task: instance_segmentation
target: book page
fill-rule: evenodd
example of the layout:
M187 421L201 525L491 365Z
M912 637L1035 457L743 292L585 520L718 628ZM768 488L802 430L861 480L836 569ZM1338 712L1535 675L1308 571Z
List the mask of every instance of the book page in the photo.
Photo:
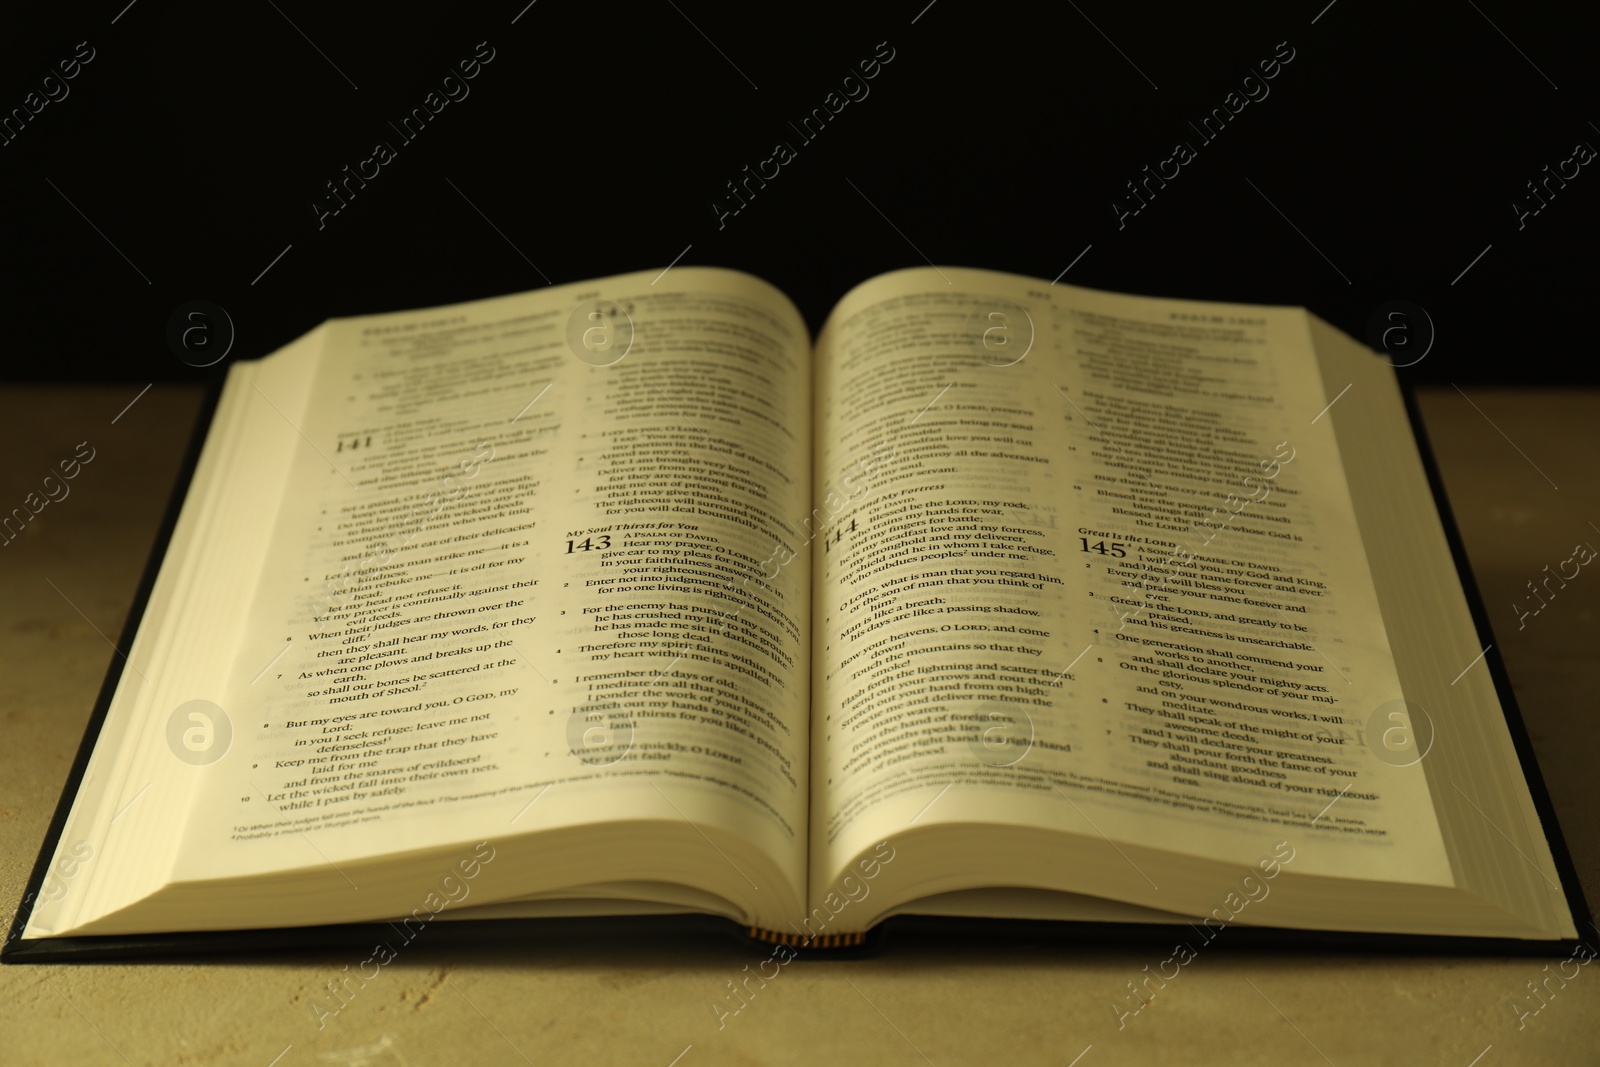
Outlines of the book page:
M170 745L169 725L195 730L195 699L217 696L228 685L237 639L237 620L252 597L259 563L269 548L267 538L283 489L295 433L268 405L251 402L257 385L293 408L303 403L324 334L319 327L264 360L236 364L221 395L132 642L117 646L118 679L81 778L68 782L72 800L24 937L44 937L71 929L81 915L98 915L159 890L166 881L177 839L172 830L186 818L209 751L190 749L210 743L218 755L228 747L226 735L179 734L177 748ZM206 551L226 537L227 552Z
M897 272L862 285L839 304L818 343L818 493L870 461L879 466L818 557L813 894L876 840L950 826L1036 827L1089 836L1124 853L1101 870L1060 872L1038 855L939 863L926 892L1005 884L1099 893L1168 911L1193 908L1124 861L1137 848L1250 866L1279 839L1293 839L1298 874L1450 884L1451 874L1420 768L1393 766L1356 747L1354 731L1401 697L1333 435L1303 311L1119 296L982 271L941 268Z
M1387 365L1343 333L1313 316L1310 324L1327 393L1348 395L1325 416L1336 430L1358 516L1367 541L1387 546L1370 557L1392 648L1405 685L1404 732L1387 736L1390 742L1409 741L1411 751L1392 762L1415 760L1427 773L1444 841L1460 886L1510 913L1534 919L1543 930L1570 938L1579 936L1547 835L1557 828L1542 826L1488 661L1487 638L1480 640L1395 378ZM1383 723L1378 740L1397 725L1393 720Z
M521 895L620 879L682 881L685 869L745 914L791 912L803 893L807 813L809 569L803 556L778 561L774 543L794 541L809 488L809 336L794 305L766 283L735 272L688 268L631 275L463 305L329 322L309 396L298 405L251 386L250 403L293 427L298 440L265 559L237 564L260 569L225 686L209 703L232 731L223 756L204 769L168 880L181 886L297 870L350 893L294 920L335 921L382 907L355 875L363 866L474 841L558 831L551 863L498 862L478 885ZM663 825L658 849L602 847L621 826L650 839L649 825ZM220 533L206 550L227 552Z

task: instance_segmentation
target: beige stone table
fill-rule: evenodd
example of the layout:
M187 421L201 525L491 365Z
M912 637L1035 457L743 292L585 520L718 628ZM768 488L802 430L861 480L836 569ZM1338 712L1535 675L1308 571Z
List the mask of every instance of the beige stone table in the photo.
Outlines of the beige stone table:
M1542 960L1201 952L1147 1009L1120 1030L1109 1006L1129 979L1164 956L1146 951L910 948L862 961L790 964L720 1031L710 1005L751 958L737 943L562 948L533 954L513 943L465 950L417 940L319 1031L308 1000L359 956L343 950L256 957L0 969L0 1064L468 1065L668 1064L1080 1064L1440 1064L1449 1067L1600 1063L1600 966L1583 970L1520 1028L1511 1004L1541 972ZM18 901L110 657L165 502L200 395L193 388L155 387L119 417L140 386L0 388L0 511L8 511L82 440L96 450L66 499L48 506L0 556L0 898L8 914ZM1441 388L1420 400L1460 526L1559 816L1590 900L1600 899L1600 744L1600 575L1586 571L1519 632L1511 604L1526 583L1584 539L1600 545L1600 392L1521 392Z

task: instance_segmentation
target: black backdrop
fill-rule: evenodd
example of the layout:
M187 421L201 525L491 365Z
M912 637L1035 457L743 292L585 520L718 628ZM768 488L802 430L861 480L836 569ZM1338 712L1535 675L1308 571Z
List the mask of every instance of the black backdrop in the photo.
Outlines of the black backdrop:
M1390 338L1412 382L1592 382L1589 331L1600 171L1576 145L1600 146L1592 18L1571 5L1538 6L1501 0L1339 0L1163 6L1090 0L1028 7L957 0L772 5L670 0L615 4L514 0L477 5L313 4L303 0L246 0L225 6L178 0L98 0L10 12L0 47L0 113L13 114L0 155L6 337L0 374L13 379L199 379L168 342L169 320L192 299L224 308L235 332L227 360L263 355L331 316L432 305L680 262L738 267L766 278L793 296L814 330L841 293L873 273L927 262L996 268L1119 291L1306 306L1364 339L1375 315L1407 302ZM347 166L377 173L334 215L313 208ZM736 215L724 185L748 167L778 171ZM390 127L435 92L446 101L409 143ZM1146 168L1173 176L1138 211L1125 186ZM792 127L833 93L837 111L809 143ZM1231 120L1209 143L1192 126L1216 107ZM462 60L490 54L470 81L440 82ZM227 326L199 318L193 341L224 342ZM842 79L890 50L870 81ZM396 149L390 162L363 164L380 140ZM1526 184L1549 176L1541 209ZM795 157L763 164L783 140ZM1187 140L1193 159L1163 164Z

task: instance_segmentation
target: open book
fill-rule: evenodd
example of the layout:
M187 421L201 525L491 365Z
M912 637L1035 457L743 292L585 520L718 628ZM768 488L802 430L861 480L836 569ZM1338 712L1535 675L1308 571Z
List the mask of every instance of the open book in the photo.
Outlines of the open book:
M427 310L332 320L267 358L231 366L142 613L123 648L6 952L16 959L176 933L458 919L704 914L796 946L848 944L892 916L1226 925L1562 943L1587 917L1515 716L1498 691L1391 366L1305 310L1131 297L968 268L900 270L862 283L839 301L814 345L794 304L770 284L735 271L678 267Z

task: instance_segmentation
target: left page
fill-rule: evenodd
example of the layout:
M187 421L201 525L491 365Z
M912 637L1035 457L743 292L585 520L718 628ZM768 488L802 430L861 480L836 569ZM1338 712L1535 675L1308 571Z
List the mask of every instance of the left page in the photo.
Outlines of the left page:
M160 930L181 909L203 927L377 919L397 909L377 887L399 879L406 856L455 852L490 839L501 856L476 883L475 904L615 882L668 883L719 896L740 920L774 922L804 900L810 577L805 557L776 558L774 544L793 540L809 487L809 336L795 307L772 286L736 272L687 268L630 275L462 305L329 322L303 401L250 383L243 404L273 412L292 433L294 451L264 558L237 562L260 571L223 679L195 695L220 711L231 734L223 757L174 771L164 713L144 731L153 766L129 775L189 773L186 813L167 803L128 810L95 872L50 923L56 933ZM180 841L150 901L120 901L116 867L160 839ZM220 884L252 907L245 923L209 914ZM198 552L227 552L222 530Z

